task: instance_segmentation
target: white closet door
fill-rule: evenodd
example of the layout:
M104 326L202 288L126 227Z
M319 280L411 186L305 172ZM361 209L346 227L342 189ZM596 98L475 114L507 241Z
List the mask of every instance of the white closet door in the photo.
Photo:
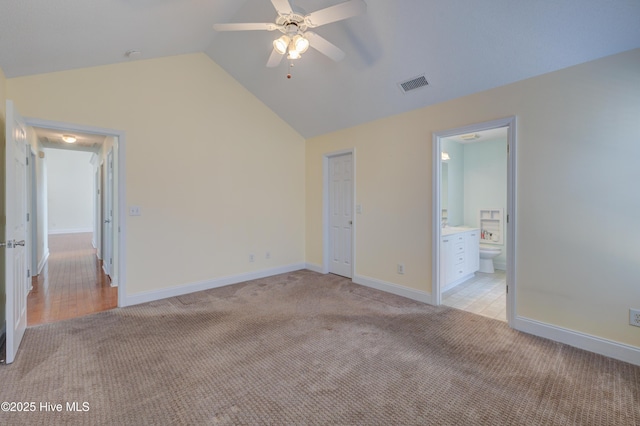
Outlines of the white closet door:
M330 180L329 197L330 224L329 247L330 263L328 272L351 278L352 276L352 261L353 201L353 157L351 153L329 158L329 176Z

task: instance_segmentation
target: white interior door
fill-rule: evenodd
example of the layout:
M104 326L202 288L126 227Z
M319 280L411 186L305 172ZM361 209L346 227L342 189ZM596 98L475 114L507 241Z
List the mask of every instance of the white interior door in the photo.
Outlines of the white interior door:
M329 272L350 278L352 277L352 256L353 202L353 155L350 153L329 158L329 177L330 181L329 192L329 210L330 214L329 251L330 261Z
M113 149L107 155L105 188L104 219L104 242L103 267L106 274L110 277L112 277L113 260L113 185L114 181L113 166Z
M4 239L5 253L6 316L6 364L14 361L16 355L27 325L27 295L28 291L27 266L27 225L26 221L27 207L27 159L27 144L26 127L20 115L15 111L12 101L7 101L6 107L5 184L5 207L6 223Z

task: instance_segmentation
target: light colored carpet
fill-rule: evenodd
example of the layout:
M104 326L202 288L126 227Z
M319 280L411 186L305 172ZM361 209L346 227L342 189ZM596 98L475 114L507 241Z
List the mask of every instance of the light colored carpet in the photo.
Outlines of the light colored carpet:
M632 365L511 330L505 323L445 307L437 308L356 285L341 277L301 271L28 329L15 364L0 367L0 401L63 403L75 401L89 403L89 412L61 412L0 413L0 424L256 424L477 425L638 425L640 421L640 368Z

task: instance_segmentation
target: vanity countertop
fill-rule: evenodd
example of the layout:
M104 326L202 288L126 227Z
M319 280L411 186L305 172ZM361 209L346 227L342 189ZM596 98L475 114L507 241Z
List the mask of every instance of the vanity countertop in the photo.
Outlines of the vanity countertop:
M459 233L471 231L478 231L479 229L480 228L464 227L446 227L441 229L441 236L447 236Z

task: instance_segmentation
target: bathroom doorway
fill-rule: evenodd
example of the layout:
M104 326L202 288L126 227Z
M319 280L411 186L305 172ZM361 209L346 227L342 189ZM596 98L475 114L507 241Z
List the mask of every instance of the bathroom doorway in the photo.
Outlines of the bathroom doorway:
M434 134L433 139L434 172L433 275L433 304L441 304L511 323L514 317L515 295L513 246L515 239L515 116L506 119L473 125Z

